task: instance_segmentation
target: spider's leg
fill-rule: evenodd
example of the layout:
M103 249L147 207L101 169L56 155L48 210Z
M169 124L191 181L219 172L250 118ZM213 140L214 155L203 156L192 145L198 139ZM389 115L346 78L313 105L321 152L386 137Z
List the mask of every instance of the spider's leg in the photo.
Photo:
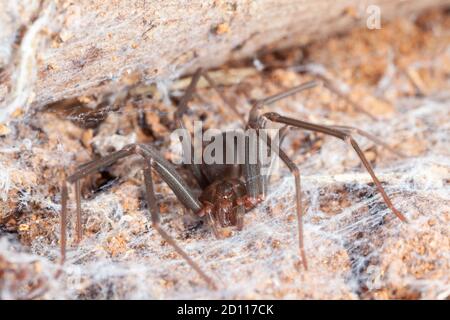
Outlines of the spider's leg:
M80 179L85 177L90 174L102 168L110 166L118 160L122 158L126 157L135 153L135 145L131 144L126 146L122 149L102 158L90 161L83 165L79 166L77 170L71 175L67 178L67 182L72 183Z
M240 231L243 229L244 225L244 216L246 212L245 204L240 201L237 201L237 205L235 209L236 215L236 225L238 230ZM245 199L246 196L247 198L247 190L238 190L237 196L241 199Z
M300 172L298 168L295 164L282 149L279 144L277 149L272 149L271 146L272 145L270 137L267 137L266 143L270 151L274 151L280 158L285 164L293 175L294 176L296 193L296 209L298 228L298 234L299 248L301 260L306 271L307 269L307 261L305 252L304 247L303 224L303 216L301 186L301 179ZM261 121L258 120L257 131L264 128L264 127ZM281 129L283 130L282 134L284 135L287 129L286 126ZM268 179L265 179L266 184Z
M336 95L342 99L356 110L364 114L373 120L378 120L377 117L372 114L368 111L363 108L360 104L352 99L349 95L345 93L334 84L333 83L333 79L331 79L327 76L321 72L314 71L307 68L305 71L310 75L315 78L322 83L325 88ZM277 68L281 67L283 68L290 67L285 65L283 66L277 66L271 66ZM296 67L293 68L296 69Z
M190 258L187 254L176 242L172 237L161 228L160 223L160 215L159 208L157 204L154 190L153 181L151 173L151 167L155 167L154 163L153 165L154 159L146 157L143 172L144 170L144 177L146 192L146 198L151 216L152 225L158 232L164 240L171 245L178 254L182 256L191 267L212 287L217 288L214 282L211 278L207 276L197 263Z
M248 196L252 199L257 202L263 199L264 195L265 188L264 181L263 177L261 173L261 166L259 154L260 148L259 134L256 130L256 136L245 135L245 162L242 170L244 175Z
M155 148L150 145L138 144L132 144L125 146L122 150L112 153L112 154L94 161L89 162L87 165L83 165L73 174L67 178L68 183L72 183L94 172L99 169L110 165L120 159L136 153L144 157L150 157L155 160L155 168L169 186L174 192L178 199L188 208L195 212L199 211L201 208L201 204L176 170L173 165L166 160Z
M274 103L280 100L293 95L302 91L305 90L316 87L319 83L316 81L309 81L304 83L274 95L265 98L261 100L258 100L253 106L252 111L256 110L263 106L264 105L269 105Z
M278 144L278 148L281 148L283 142L285 138L289 132L291 127L290 128L287 124L280 129L278 133L279 139ZM272 176L272 172L273 166L272 168L273 163L271 163L270 171L268 172L266 184L269 185L270 185L271 180ZM272 161L274 160L276 159L272 159Z
M245 153L246 156L243 170L248 190L250 197L257 198L259 196L264 196L268 181L267 177L261 175L261 165L259 162L260 142L259 129L263 128L261 121L260 109L265 105L270 105L282 99L293 95L307 89L317 86L318 82L316 81L309 81L277 94L255 102L252 107L247 125L247 128L251 128L256 129L257 137L247 137ZM280 140L284 138L287 127L281 129ZM255 158L255 152L257 156L257 161L250 162L251 157ZM265 142L270 146L269 139Z
M244 221L245 207L242 205L241 205L236 208L236 218L237 220L236 225L238 230L240 231L243 229L244 225Z
M241 121L241 122L245 124L245 120L244 118L239 112L234 104L230 102L223 92L216 83L205 70L204 72L203 70L202 74L209 84L217 93L223 102L238 116Z
M82 234L81 215L81 180L77 180L75 183L75 187L76 207L76 236L77 234L76 241L77 243L81 242L82 238Z
M81 230L81 209L80 202L81 200L79 180L100 169L111 165L115 162L120 159L134 154L138 154L144 157L150 157L154 159L155 169L162 176L164 180L174 192L177 197L184 206L197 213L203 207L179 174L171 164L161 156L157 150L148 145L131 144L126 146L121 150L99 159L91 161L86 164L81 166L63 182L62 189L61 228L61 259L63 264L66 254L67 232L67 206L68 194L67 183L75 183L76 198L77 204L77 243L81 240L82 233Z
M188 103L192 98L196 90L199 79L203 76L210 86L212 88L216 91L220 98L224 103L226 105L245 123L245 120L236 108L234 104L231 103L217 84L206 71L201 68L198 68L192 77L191 81L186 90L185 94L182 98L179 106L175 115L176 119L180 119L182 115L186 112Z
M152 159L152 163L153 167L167 184L174 193L180 202L187 208L195 212L197 212L201 210L203 206L181 176L176 170L174 166L161 155L155 148L150 145L141 145L136 145L136 152L143 156L146 159Z
M339 89L329 80L324 76L316 74L314 76L320 79L322 82L325 88L327 89L338 96L338 97L342 99L348 104L356 110L364 114L369 117L373 120L377 120L377 118L372 114L364 109L360 104L356 102L352 99L346 94L344 93Z
M280 158L286 165L293 175L294 176L296 193L296 209L298 228L298 234L299 248L302 261L305 270L307 270L307 261L305 252L304 248L303 223L303 216L301 186L301 181L300 170L295 164L280 147L277 152Z
M279 131L279 141L280 147L282 143L289 132L290 127L287 125L283 126Z
M199 67L195 72L183 96L180 101L179 105L174 115L176 121L179 121L186 112L188 108L188 104L190 100L192 100L193 95L196 90L197 85L199 80L202 75L203 70Z
M355 127L347 126L338 126L334 125L332 126L328 126L328 127L342 131L348 133L349 135L353 134L357 134L364 137L381 146L385 148L391 152L399 157L403 158L407 158L408 156L392 147L391 146L375 136L367 132Z
M190 135L184 125L181 117L185 114L188 109L188 103L192 98L196 90L196 87L201 76L203 72L201 68L198 68L192 77L191 81L186 90L183 96L180 101L179 105L174 115L174 120L178 128L183 130ZM203 188L207 186L209 182L203 173L201 169L201 165L195 162L195 150L193 145L191 139L190 140L189 146L185 146L185 142L183 140L183 148L190 148L190 151L184 150L182 151L191 155L191 163L187 164L190 168L193 175L199 186Z
M80 180L90 174L101 168L111 165L118 160L134 153L134 145L130 145L123 148L123 149L103 158L90 161L85 164L80 166L76 172L65 179L62 185L61 211L60 232L60 240L61 264L64 263L66 256L67 232L67 210L68 192L67 183L75 183L77 214L76 232L77 234L77 242L80 242L82 237L81 224L81 201Z
M64 179L64 181L62 185L61 206L60 223L60 255L61 255L60 259L61 259L60 263L63 264L65 260L66 256L66 249L67 235L66 231L67 227L67 210L68 192L67 183Z
M347 132L329 127L282 116L276 113L273 112L262 115L266 118L272 121L289 125L300 128L333 136L342 140L350 144L355 151L374 182L378 190L382 196L386 204L395 215L402 221L406 222L406 218L395 208L375 174L372 167L357 143L349 133Z
M219 230L220 228L217 224L216 220L213 217L211 212L210 211L207 215L208 220L215 236L217 240L218 239L223 239L223 235L221 234Z

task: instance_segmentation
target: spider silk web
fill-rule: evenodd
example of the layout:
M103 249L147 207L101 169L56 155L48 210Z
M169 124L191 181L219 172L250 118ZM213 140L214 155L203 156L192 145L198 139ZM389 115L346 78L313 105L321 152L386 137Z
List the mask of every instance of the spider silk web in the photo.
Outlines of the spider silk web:
M408 141L422 146L419 154L402 160L380 150L375 169L393 203L409 220L408 224L401 223L385 205L367 173L362 169L354 152L342 142L327 136L318 151L301 158L289 151L298 136L296 131L291 132L283 146L299 166L302 176L305 247L310 270L304 271L299 263L293 179L283 165L272 179L267 198L258 208L245 215L245 229L223 240L216 240L210 230L187 217L173 194L163 182L156 183L158 201L165 204L161 224L218 285L218 290L210 290L203 281L159 236L148 221L145 205L131 212L125 210L121 195L138 198L142 196L142 184L121 184L82 201L86 229L95 231L88 234L79 247L68 247L67 260L60 278L56 279L59 230L57 215L60 209L60 196L50 197L43 187L21 196L24 205L34 203L52 212L53 243L39 237L32 240L30 248L22 247L13 235L1 234L0 251L2 257L19 269L26 270L27 277L19 282L12 276L3 277L0 294L3 299L33 296L47 298L152 299L315 298L325 299L377 297L384 298L394 294L421 298L446 299L450 293L449 272L449 243L448 230L450 194L449 185L449 113L450 97L446 94L432 97L401 99L396 106L396 116L378 122L358 121L341 113L340 124L353 124L389 141L392 146ZM12 183L7 170L2 170L0 185L4 196L17 187ZM131 158L128 174L119 180L142 179L138 164ZM288 105L301 116L306 114L305 106L294 99ZM133 141L134 137L128 136L114 141L119 146ZM322 110L308 111L308 116L316 119L324 115ZM2 146L4 151L14 152L14 148L30 142L18 141L16 146ZM369 140L357 137L364 150L373 145ZM69 208L73 215L75 204L71 193ZM44 283L30 292L29 283ZM69 239L74 239L73 221L69 228ZM125 249L106 250L107 246ZM71 163L68 156L60 161ZM204 106L194 105L193 110Z

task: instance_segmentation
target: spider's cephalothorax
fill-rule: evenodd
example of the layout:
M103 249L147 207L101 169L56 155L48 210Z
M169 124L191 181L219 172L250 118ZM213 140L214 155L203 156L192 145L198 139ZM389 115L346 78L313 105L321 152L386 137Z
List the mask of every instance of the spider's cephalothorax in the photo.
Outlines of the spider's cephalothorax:
M167 183L183 206L198 216L207 219L217 237L221 237L220 228L235 226L240 230L244 225L244 214L263 200L267 189L268 180L262 174L261 166L250 161L252 150L245 141L245 162L240 164L188 164L189 168L202 192L198 198L172 164L165 159L154 147L148 144L133 144L100 159L89 162L79 167L76 172L68 177L62 186L61 233L61 262L65 261L68 189L67 182L75 185L77 215L76 234L78 243L82 238L81 217L81 187L80 180L100 169L111 165L120 159L135 154L142 156L144 160L143 172L146 198L153 228L165 239L208 284L215 287L214 281L180 248L176 242L160 225L160 213L154 190L152 174L152 169ZM406 221L405 217L394 207L392 203L352 134L359 134L399 154L377 138L356 128L345 126L326 126L290 118L273 112L264 114L260 111L264 105L270 105L281 99L317 85L315 81L311 81L254 103L246 127L260 132L264 127L266 120L303 129L333 136L346 142L352 147L365 167L390 210L402 221ZM303 242L303 220L299 169L279 147L276 153L293 174L296 191L295 198L298 223L298 238L300 255L303 265L307 269L306 257ZM193 76L175 114L175 121L178 127L184 127L181 119L188 107L188 103L194 93L197 82L202 75L219 94L227 105L240 116L233 105L229 103L208 74L199 69ZM225 148L235 148L234 144L227 144Z
M199 197L199 199L203 205L203 209L197 215L208 217L216 236L222 237L219 228L234 226L240 231L243 227L244 214L255 206L256 202L247 193L246 187L244 182L238 179L232 178L227 178L227 179L215 181L206 188Z

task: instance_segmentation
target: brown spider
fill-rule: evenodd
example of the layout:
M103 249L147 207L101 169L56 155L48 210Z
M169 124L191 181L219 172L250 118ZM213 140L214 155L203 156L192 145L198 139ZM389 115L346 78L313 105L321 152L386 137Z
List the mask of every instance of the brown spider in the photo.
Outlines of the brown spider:
M120 159L135 154L141 155L144 160L143 171L146 197L153 226L159 233L211 287L215 287L214 281L182 250L171 236L165 232L160 225L160 214L155 195L151 170L155 170L173 191L180 202L197 216L206 220L211 226L217 238L221 237L220 228L234 226L240 231L244 225L244 214L255 207L264 199L268 181L261 171L261 166L259 162L253 164L249 162L249 144L246 139L245 146L245 164L189 164L190 169L202 190L201 196L197 197L173 166L152 145L140 144L132 144L107 156L82 165L63 182L62 189L61 229L61 262L65 261L68 188L67 183L75 183L77 221L76 226L76 242L80 241L82 237L81 216L81 202L80 180L98 170L111 165ZM351 135L356 133L366 137L398 154L400 154L378 139L363 131L352 127L319 125L283 116L274 112L266 113L261 112L262 107L270 105L284 98L317 85L317 81L311 81L253 103L246 127L254 129L258 133L264 128L265 120L285 124L284 130L290 126L334 136L348 143L356 152L390 210L402 221L407 220L393 205L359 146ZM294 175L296 191L296 211L298 222L298 236L300 255L304 268L307 269L307 262L304 250L300 177L300 171L281 148L276 153ZM199 69L193 76L190 84L181 100L175 116L175 121L179 129L183 127L181 119L195 91L198 80L202 75L220 95L233 111L239 115L233 105L229 103L208 74Z

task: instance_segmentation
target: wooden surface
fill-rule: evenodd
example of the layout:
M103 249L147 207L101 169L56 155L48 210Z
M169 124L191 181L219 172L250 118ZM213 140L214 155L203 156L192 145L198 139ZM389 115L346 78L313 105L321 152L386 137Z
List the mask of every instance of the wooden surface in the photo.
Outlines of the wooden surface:
M48 2L24 1L13 4L8 0L0 0L0 6L6 9L0 14L0 38L1 42L0 65L4 69L0 82L0 107L5 108L15 101L17 107L24 108L28 105L36 108L58 100L112 90L121 84L141 80L152 81L170 78L190 72L199 66L208 67L218 66L228 60L251 56L260 50L306 43L312 39L341 31L356 25L366 25L369 14L366 9L373 1L341 0L265 0L255 1L241 0L227 1L199 0L133 1L129 0L111 1L80 0L73 4L68 1L58 1L49 6ZM450 0L378 0L382 20L389 20L396 16L413 14L431 6L449 4ZM16 35L19 31L26 35L44 14L48 15L37 35L41 42L28 50L28 68L23 69L23 58L20 49L22 44ZM22 66L22 77L28 81L17 89L18 69Z

